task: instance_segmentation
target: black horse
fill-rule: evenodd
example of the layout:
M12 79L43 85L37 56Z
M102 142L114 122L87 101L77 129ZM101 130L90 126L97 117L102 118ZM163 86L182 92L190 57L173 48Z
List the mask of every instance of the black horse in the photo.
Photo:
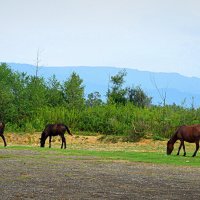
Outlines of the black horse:
M63 147L63 143L64 145L65 150L66 148L66 140L64 134L67 131L69 135L73 136L70 131L68 127L66 125L62 124L48 124L43 131L41 135L40 142L41 145L39 146L43 147L45 146L45 142L48 136L49 138L49 148L51 148L51 140L52 136L56 136L59 135L61 137L62 141L61 150Z
M0 122L0 137L3 139L4 145L5 148L7 146L5 138L3 134L4 132L5 124L2 122Z
M169 156L172 152L174 148L174 143L178 140L180 140L181 143L180 144L177 155L179 155L181 148L183 147L184 152L184 156L186 156L185 146L184 141L191 143L195 143L196 145L196 149L194 153L193 152L193 157L195 157L199 148L200 134L200 124L196 124L198 125L194 125L188 126L184 125L178 128L174 135L171 138L168 142L167 145L167 153Z

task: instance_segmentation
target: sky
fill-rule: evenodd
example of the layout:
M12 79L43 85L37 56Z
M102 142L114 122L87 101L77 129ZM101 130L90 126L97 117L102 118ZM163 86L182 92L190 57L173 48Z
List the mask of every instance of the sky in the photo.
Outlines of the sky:
M183 75L200 77L200 0L90 0L0 0L0 62L11 62L32 64L36 64L37 52L39 56L39 65L44 66L111 66L123 68L132 68L140 70L158 72L176 72Z

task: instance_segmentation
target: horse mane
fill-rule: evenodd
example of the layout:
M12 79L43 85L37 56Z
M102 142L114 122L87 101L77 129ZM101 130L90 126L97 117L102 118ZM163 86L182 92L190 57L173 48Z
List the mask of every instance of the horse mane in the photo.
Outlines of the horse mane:
M46 134L45 131L42 131L41 138L42 140L45 135Z
M178 139L177 136L179 130L181 126L176 130L176 131L171 137L168 142L170 144L174 144L177 140Z
M168 142L169 143L170 143L174 144L178 139L177 135L180 129L181 128L187 125L182 125L178 127L176 131L172 136Z

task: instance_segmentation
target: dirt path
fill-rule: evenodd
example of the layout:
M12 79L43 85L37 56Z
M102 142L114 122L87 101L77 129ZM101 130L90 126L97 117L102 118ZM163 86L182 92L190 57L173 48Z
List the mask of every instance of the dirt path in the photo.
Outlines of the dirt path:
M0 167L1 171L0 182L0 199L11 199L15 200L20 199L51 199L58 200L71 199L75 200L92 199L138 199L136 200L145 199L178 199L200 199L200 183L199 179L200 175L200 168L190 167L179 167L129 162L103 161L98 158L92 157L86 157L68 156L56 153L56 151L41 151L41 152L29 150L17 150L6 148L8 149L0 149Z

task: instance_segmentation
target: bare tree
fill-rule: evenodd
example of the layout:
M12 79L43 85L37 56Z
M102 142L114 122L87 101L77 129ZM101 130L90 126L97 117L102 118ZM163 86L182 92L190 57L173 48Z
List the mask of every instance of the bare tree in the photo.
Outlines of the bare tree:
M151 77L151 81L152 83L155 87L162 101L164 108L166 106L166 102L167 96L166 91L163 91L161 92L157 85L156 81L154 80L156 79Z
M167 123L165 119L166 119L167 111L166 102L167 96L166 91L163 91L161 92L157 85L157 84L154 78L151 78L152 83L155 87L159 95L162 100L163 107L161 115L162 117L161 116L162 122L161 120L162 126L162 130L165 134L166 132L168 128L168 127Z
M36 66L35 64L36 70L35 77L37 78L38 77L39 67L39 63L41 62L40 57L41 52L39 48L37 51L36 60Z

